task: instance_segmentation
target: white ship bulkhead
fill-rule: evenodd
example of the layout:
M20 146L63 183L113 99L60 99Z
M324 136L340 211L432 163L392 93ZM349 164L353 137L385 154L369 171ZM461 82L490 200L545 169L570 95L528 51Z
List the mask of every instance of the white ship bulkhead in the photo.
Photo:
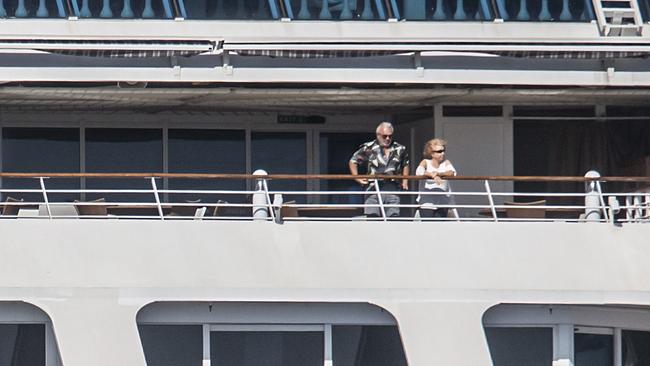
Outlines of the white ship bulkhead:
M553 22L532 6L532 21L510 21L526 12L497 0L501 18L475 4L446 11L447 20L435 21L434 4L372 2L373 17L390 8L408 15L373 21L318 20L316 2L260 2L274 19L191 19L202 5L163 0L151 9L160 19L145 19L149 2L136 2L136 19L130 19L127 2L110 2L114 15L104 17L107 6L57 2L22 13L20 3L0 7L9 17L0 21L0 173L39 173L34 177L0 176L3 203L15 197L16 214L6 217L13 203L4 204L0 232L0 366L167 366L268 365L381 366L424 365L638 366L650 363L650 261L647 191L634 197L624 181L599 182L615 201L597 202L598 219L588 223L585 217L500 220L496 211L523 191L539 196L563 192L551 180L535 184L508 176L581 176L605 161L603 175L633 176L647 187L650 168L650 109L646 107L650 80L647 23L614 37L596 20L584 21L572 4L573 21ZM403 207L402 220L325 220L279 219L268 197L268 221L216 216L222 206L250 214L254 183L250 177L221 181L167 177L110 179L90 174L117 173L178 174L184 173L249 174L260 168L271 174L348 174L347 161L360 143L372 139L375 126L384 119L394 123L396 140L408 147L413 175L426 141L436 136L448 140L447 155L461 175L484 179L451 181L454 192L484 192L457 198L457 218L438 223L414 218L415 207ZM285 204L328 204L316 191L360 191L355 185L313 178L291 182L269 179L269 190L284 190ZM157 210L149 217L118 216L104 210L101 218L82 217L78 200L103 209L149 205ZM192 212L186 219L166 219L175 198ZM221 190L243 192L230 208L222 199ZM583 181L576 183L579 213L586 213ZM344 19L344 6L332 3L327 10ZM198 190L211 190L216 199L200 202ZM561 1L549 11L560 18ZM567 206L555 211L576 213L576 206ZM202 10L218 13L216 2ZM353 205L350 197L333 203ZM209 201L198 217L193 211ZM421 6L425 19L415 20ZM626 193L636 206L624 203Z

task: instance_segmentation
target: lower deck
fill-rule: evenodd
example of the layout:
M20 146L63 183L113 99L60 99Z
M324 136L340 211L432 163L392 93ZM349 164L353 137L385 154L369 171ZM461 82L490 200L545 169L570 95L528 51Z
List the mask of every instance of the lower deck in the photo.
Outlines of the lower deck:
M66 366L93 364L102 365L144 365L146 354L167 349L164 339L190 333L183 341L202 340L189 348L201 350L202 365L217 364L207 344L222 336L222 342L262 342L273 334L288 342L283 332L315 332L313 341L324 346L322 356L328 355L326 339L340 340L342 329L354 333L365 327L384 326L386 341L401 343L408 365L500 365L498 344L517 339L537 347L557 365L586 365L579 343L594 338L577 334L608 335L596 352L607 361L607 341L620 353L623 336L646 345L644 332L650 330L646 321L650 296L648 277L647 225L628 225L552 223L364 222L288 222L283 225L267 222L116 220L0 220L3 242L0 262L0 296L3 324L38 322L52 328L49 350ZM37 306L43 313L25 315L5 303L18 301ZM534 307L493 307L500 304L539 304ZM245 338L228 338L230 332L245 332ZM317 349L306 336L304 349ZM619 358L601 364L623 365ZM58 365L55 356L45 364ZM201 335L192 336L193 330L201 328ZM150 328L164 325L182 328ZM153 348L148 349L145 332ZM250 354L266 354L259 349Z

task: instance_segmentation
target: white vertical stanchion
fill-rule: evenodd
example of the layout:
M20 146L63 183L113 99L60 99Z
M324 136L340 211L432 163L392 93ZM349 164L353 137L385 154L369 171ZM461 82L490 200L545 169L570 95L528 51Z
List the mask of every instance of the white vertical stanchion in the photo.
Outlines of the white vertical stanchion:
M599 190L597 186L598 182L594 181L590 181L585 183L585 221L599 221L601 218L601 210L604 206L604 203L601 207L601 204ZM601 176L597 171L589 171L585 174L585 178L597 178Z
M252 198L252 216L254 220L266 220L269 214L268 210L270 202L268 195L266 184L265 185L266 179L258 178L255 183L255 191ZM267 172L261 169L259 169L252 173L255 176L264 176L268 175Z
M48 198L44 182L44 177L39 177L39 180L42 193L46 210L49 219L52 219L52 217Z
M164 221L164 216L159 195L154 177L151 177L151 183L158 211L160 219Z
M387 219L385 209L383 204L383 200L381 196L381 192L379 187L379 183L377 179L374 180L375 184L375 189L377 196L378 203L379 205L383 220L387 222Z
M498 218L494 202L488 180L484 180L484 182L485 188L487 193L491 211L492 214L495 222L498 222Z

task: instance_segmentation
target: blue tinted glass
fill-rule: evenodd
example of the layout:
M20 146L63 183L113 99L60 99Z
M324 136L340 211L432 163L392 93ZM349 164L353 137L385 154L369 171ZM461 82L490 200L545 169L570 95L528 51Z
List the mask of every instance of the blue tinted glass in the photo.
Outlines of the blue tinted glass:
M79 130L70 128L4 128L2 136L2 168L4 172L47 173L76 173L80 171L80 153ZM21 189L40 189L40 185L37 179L13 179L5 178L2 183L4 188ZM78 178L70 179L53 178L45 180L46 188L57 189L78 189L80 186ZM42 194L30 194L13 193L4 195L31 201L39 202L43 200ZM47 197L53 201L71 201L79 196L75 193L68 194L53 194Z
M0 324L0 365L23 366L45 366L45 326L42 324Z
M551 366L553 359L553 341L552 328L498 327L486 327L485 331L491 356L493 361L494 366Z
M146 360L147 366L201 366L202 362L202 349L203 345L202 338L202 325L138 325L141 340Z
M319 146L320 150L320 172L323 174L349 174L349 170L348 163L352 155L359 147L363 143L374 139L373 134L363 133L321 133ZM352 180L325 180L320 183L321 190L336 191L362 191L361 185ZM329 203L353 203L362 204L364 199L362 195L342 194L330 195L325 199ZM365 174L365 167L360 165L359 170L359 174Z
M349 325L339 325L332 328L333 334L333 360L335 365L340 366L406 366L407 364L399 332L396 326L371 326Z
M263 169L269 174L306 174L307 159L306 158L306 133L269 132L254 132L252 135L252 143L251 150L253 171L259 169ZM306 180L278 180L269 182L269 189L273 191L302 191L306 190ZM304 202L304 196L288 195L284 197L284 201L295 200Z
M605 334L595 334L575 333L574 339L575 366L613 366L613 336Z
M231 174L246 174L246 157L245 132L241 130L234 130L170 129L168 142L169 160L169 173L208 173ZM169 179L169 189L216 190L246 190L245 180L222 179L218 180L194 179ZM204 194L184 194L180 195L170 195L170 199L174 202L181 202L185 200L195 201L199 199L203 202L214 202L221 200L232 202L243 202L245 199L244 195Z
M219 331L210 333L211 366L322 366L324 361L324 341L322 332L289 332L285 331L243 332L233 332Z
M86 130L86 173L139 173L152 172L156 173L163 172L162 133L161 129L113 129L91 128ZM86 184L89 189L151 189L151 184L149 179L135 178L137 179L88 179ZM99 194L89 195L89 198L103 197L110 201L154 201L153 194ZM162 188L161 181L158 188Z

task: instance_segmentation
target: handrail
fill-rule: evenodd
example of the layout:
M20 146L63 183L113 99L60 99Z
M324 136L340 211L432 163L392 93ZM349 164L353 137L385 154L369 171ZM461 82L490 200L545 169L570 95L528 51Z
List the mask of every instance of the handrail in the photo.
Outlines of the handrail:
M47 173L43 172L37 173L24 173L2 172L0 178L39 178L43 177L52 178L148 178L208 179L259 179L259 177L252 174L201 173ZM650 176L608 176L590 178L582 176L457 176L453 177L445 177L445 180L456 181L478 181L487 180L491 181L540 182L644 182L650 183ZM424 176L402 175L361 175L337 174L270 174L263 177L267 180L306 180L310 179L329 180L379 179L394 179L423 180L430 179Z
M465 176L444 178L451 181L473 181L484 185L483 189L466 185L465 190L443 191L404 191L391 184L381 187L380 179L415 180L429 179L424 176L295 174L260 175L244 174L148 173L0 173L0 178L34 179L38 189L32 183L21 189L0 187L3 203L2 218L30 217L63 218L138 218L213 220L236 219L278 222L301 220L329 220L406 221L411 220L424 210L422 221L438 220L507 222L512 221L550 221L561 219L565 222L609 222L614 224L632 222L650 222L650 183L650 177L498 176ZM583 184L571 184L573 192L514 192L491 188L490 181L586 182L585 189L577 188ZM376 183L365 190L347 183L334 190L280 189L280 184L274 185L273 180L348 180L363 178ZM61 188L60 183L52 182L53 178L92 179L134 179L149 183L149 188L120 188L121 181L105 189ZM205 179L199 184L208 190L190 186L186 189L160 189L157 179ZM258 182L255 189L225 189L217 183L205 184L207 179L238 179ZM607 182L642 182L634 190L622 189L613 183L606 192L601 186ZM47 188L49 181L58 188ZM290 199L282 204L281 195ZM450 211L456 216L448 217ZM204 217L209 208L209 217Z

